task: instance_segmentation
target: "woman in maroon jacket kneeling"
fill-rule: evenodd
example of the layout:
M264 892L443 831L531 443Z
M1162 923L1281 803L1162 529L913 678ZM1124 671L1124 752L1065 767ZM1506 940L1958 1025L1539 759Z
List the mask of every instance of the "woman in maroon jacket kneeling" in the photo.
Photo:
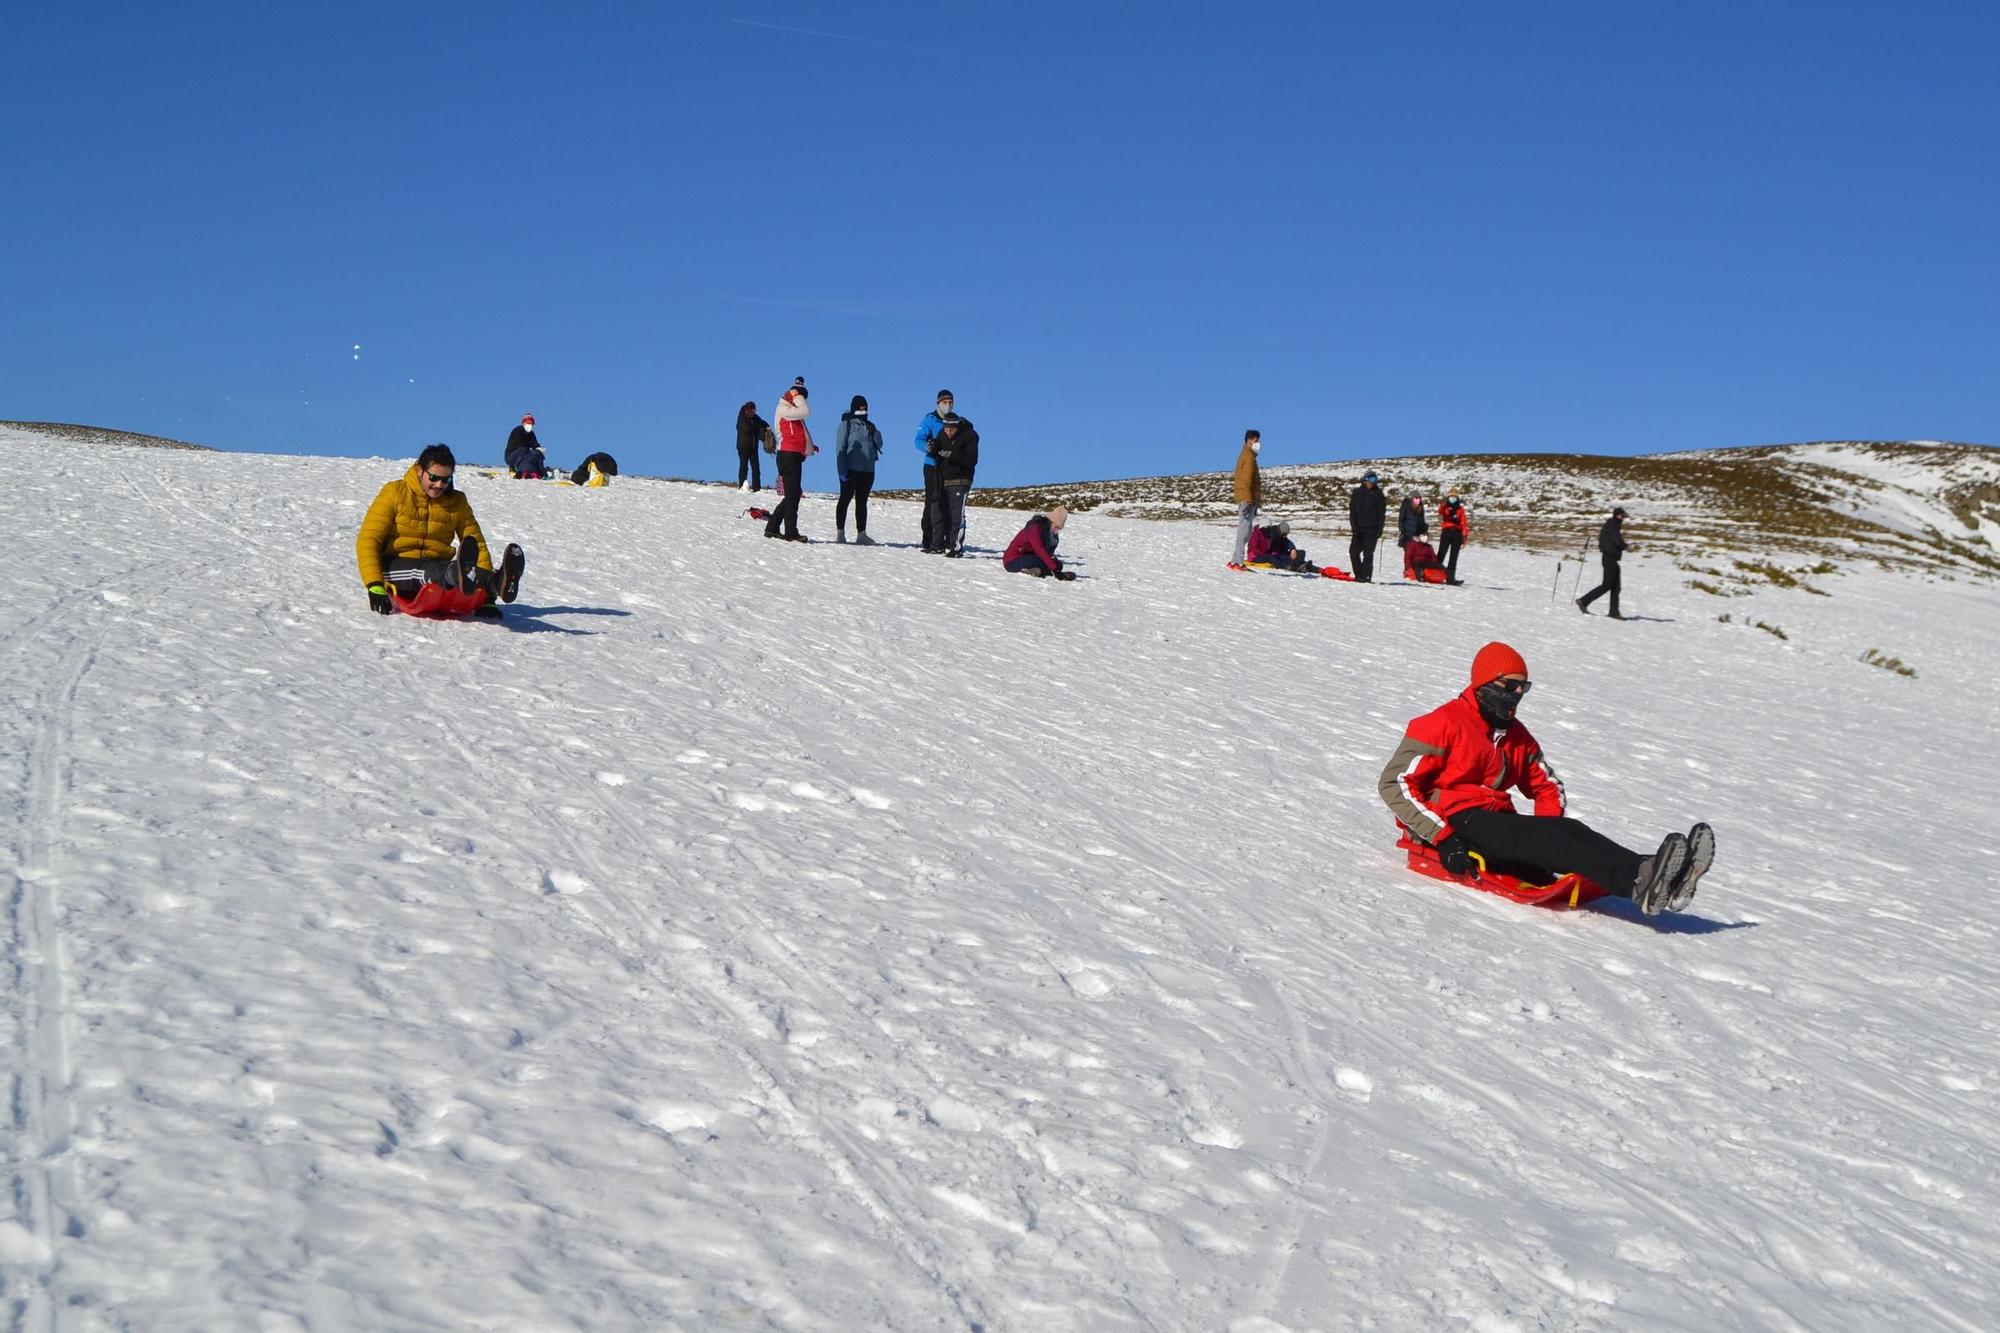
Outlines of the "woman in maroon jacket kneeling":
M1010 572L1026 573L1036 577L1053 577L1065 581L1074 579L1075 575L1064 570L1061 562L1054 553L1059 541L1059 534L1067 520L1067 509L1059 505L1043 513L1033 516L1010 543L1003 555L1003 567Z

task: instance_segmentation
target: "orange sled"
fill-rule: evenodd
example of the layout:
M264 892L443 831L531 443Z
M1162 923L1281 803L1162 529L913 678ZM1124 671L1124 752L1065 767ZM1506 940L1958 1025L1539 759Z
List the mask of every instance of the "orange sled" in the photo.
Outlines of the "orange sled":
M1429 877L1502 896L1515 902L1561 910L1574 909L1607 895L1607 890L1593 881L1577 874L1566 874L1546 883L1525 874L1517 874L1490 867L1477 852L1471 853L1478 869L1475 873L1462 876L1453 874L1442 865L1434 848L1413 838L1399 825L1398 847L1407 851L1409 868Z

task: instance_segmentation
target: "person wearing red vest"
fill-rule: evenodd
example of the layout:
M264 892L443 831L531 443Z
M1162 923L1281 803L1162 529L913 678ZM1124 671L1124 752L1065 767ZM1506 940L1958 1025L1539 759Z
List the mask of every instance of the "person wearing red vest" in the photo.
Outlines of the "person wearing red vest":
M1567 792L1535 739L1514 715L1531 686L1524 658L1508 644L1495 642L1483 646L1474 657L1468 687L1450 702L1412 722L1379 778L1378 792L1398 822L1415 837L1434 846L1444 867L1456 875L1473 871L1473 851L1488 859L1531 867L1549 876L1577 872L1617 896L1629 898L1647 915L1685 909L1714 856L1714 835L1706 823L1696 823L1688 834L1669 833L1651 857L1632 851L1567 814ZM1516 811L1508 790L1517 790L1534 802L1531 815Z
M804 378L799 376L782 396L774 412L779 438L775 456L782 498L767 520L764 536L798 542L808 541L799 531L797 515L802 493L802 464L807 455L818 452L806 423L810 409Z
M1448 584L1459 584L1456 572L1458 555L1468 533L1468 516L1457 495L1452 494L1440 503L1437 510L1440 532L1437 557L1445 566Z

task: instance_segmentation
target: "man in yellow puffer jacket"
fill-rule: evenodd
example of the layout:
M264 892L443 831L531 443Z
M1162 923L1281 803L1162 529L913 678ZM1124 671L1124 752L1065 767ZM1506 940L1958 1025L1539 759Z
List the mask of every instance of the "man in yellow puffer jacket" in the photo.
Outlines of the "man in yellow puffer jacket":
M423 450L416 463L404 476L385 485L369 507L356 540L356 555L361 579L368 592L372 610L388 615L392 608L388 589L393 584L400 595L410 596L425 583L476 587L488 593L488 603L479 608L480 613L498 616L493 600L513 602L525 559L520 547L509 544L496 573L490 550L465 496L454 489L455 457L448 446L434 443Z

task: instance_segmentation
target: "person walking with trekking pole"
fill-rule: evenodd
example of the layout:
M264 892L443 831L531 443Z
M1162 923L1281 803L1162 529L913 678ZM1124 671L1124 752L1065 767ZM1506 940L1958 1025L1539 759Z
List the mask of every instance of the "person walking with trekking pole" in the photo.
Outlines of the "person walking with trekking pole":
M1597 541L1602 561L1602 575L1600 585L1576 600L1576 607L1587 615L1590 604L1602 596L1609 594L1609 618L1624 620L1619 610L1619 596L1622 584L1620 562L1627 545L1622 535L1622 524L1627 512L1621 507L1615 507L1610 516L1600 528Z

